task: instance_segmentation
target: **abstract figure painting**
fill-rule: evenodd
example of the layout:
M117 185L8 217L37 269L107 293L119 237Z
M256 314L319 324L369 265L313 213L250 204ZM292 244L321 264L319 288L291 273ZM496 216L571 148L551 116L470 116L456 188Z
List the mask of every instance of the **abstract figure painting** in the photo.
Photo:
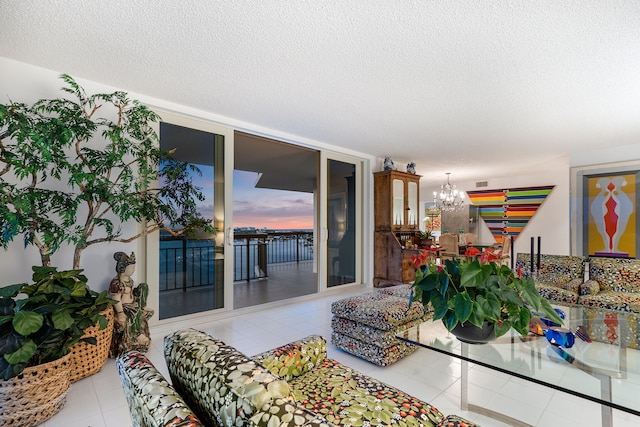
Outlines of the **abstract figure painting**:
M635 249L636 185L636 174L630 174L587 177L588 193L588 216L586 220L588 225L587 237L588 255L632 258L636 257Z
M638 190L640 183L640 165L638 161L578 168L572 168L572 221L572 254L580 255L628 258L638 258L640 222L638 211L640 196Z

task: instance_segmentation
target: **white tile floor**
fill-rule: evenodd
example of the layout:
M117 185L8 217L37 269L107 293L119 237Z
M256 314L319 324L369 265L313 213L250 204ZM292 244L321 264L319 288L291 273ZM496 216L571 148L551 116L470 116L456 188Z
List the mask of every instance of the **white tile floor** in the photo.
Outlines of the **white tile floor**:
M311 334L319 334L330 340L330 302L363 291L358 286L311 299L305 299L276 307L230 317L214 319L191 325L221 339L249 356ZM600 424L600 408L597 404L480 367L472 367L470 375L469 401L504 413L538 427L558 426L596 426ZM443 412L459 414L485 427L491 426L502 427L507 425L481 415L460 410L460 364L458 360L422 348L406 358L388 367L379 367L338 350L329 344L328 356L401 389L434 405ZM124 427L132 425L113 359L109 359L101 371L72 385L66 405L59 413L42 425L45 427ZM153 343L148 355L161 372L168 377L162 353L163 335L152 334ZM616 411L614 415L614 427L640 426L640 418Z

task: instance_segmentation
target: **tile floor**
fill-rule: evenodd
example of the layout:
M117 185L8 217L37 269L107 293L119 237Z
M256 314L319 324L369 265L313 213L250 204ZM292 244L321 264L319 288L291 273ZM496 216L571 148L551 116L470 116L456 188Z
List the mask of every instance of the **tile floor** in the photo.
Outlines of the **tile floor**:
M247 354L251 355L311 334L319 334L330 340L330 302L362 291L362 287L352 287L316 297L300 299L280 306L224 318L211 319L190 325L221 339ZM480 367L472 367L470 375L469 401L505 413L537 427L561 425L565 427L582 426L596 426L600 424L600 410L597 404ZM507 425L483 416L460 410L460 364L458 360L421 348L408 357L388 367L379 367L345 353L330 345L327 352L330 357L412 394L434 405L445 413L455 413L466 417L485 427L503 427ZM73 384L65 407L51 419L44 423L43 427L126 427L132 425L113 359L109 359L99 373ZM152 346L148 355L161 372L168 377L162 354L163 335L152 333ZM616 411L614 415L614 427L640 426L640 418Z

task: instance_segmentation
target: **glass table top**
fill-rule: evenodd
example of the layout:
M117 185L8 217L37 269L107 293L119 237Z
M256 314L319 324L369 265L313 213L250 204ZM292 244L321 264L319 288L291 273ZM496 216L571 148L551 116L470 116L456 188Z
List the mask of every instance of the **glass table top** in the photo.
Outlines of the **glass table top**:
M468 344L460 341L444 327L440 320L425 322L409 329L398 335L399 339L482 366L581 397L604 405L640 416L640 351L622 345L619 340L612 339L613 343L595 341L588 342L576 337L572 348L563 348L550 344L545 336L532 334L523 338L514 330L486 344ZM573 331L579 326L588 324L586 320L565 320L563 328Z

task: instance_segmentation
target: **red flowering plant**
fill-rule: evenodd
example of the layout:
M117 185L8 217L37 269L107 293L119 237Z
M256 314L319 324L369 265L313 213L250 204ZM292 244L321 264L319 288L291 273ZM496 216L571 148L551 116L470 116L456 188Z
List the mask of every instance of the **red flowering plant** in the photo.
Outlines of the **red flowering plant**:
M562 321L547 300L538 293L532 279L518 277L508 266L497 263L502 253L491 250L482 252L478 248L470 247L466 253L466 259L445 260L444 265L427 264L423 269L418 268L412 288L414 301L421 301L426 308L429 304L433 309L433 320L441 319L450 332L459 324L469 323L481 328L485 321L494 324L494 332L496 337L503 335L513 328L523 336L528 336L532 310L543 313L547 319L562 325Z
M417 255L413 254L409 256L413 264L416 269L422 269L423 271L424 267L428 264L430 258L428 251L423 249L419 251Z

